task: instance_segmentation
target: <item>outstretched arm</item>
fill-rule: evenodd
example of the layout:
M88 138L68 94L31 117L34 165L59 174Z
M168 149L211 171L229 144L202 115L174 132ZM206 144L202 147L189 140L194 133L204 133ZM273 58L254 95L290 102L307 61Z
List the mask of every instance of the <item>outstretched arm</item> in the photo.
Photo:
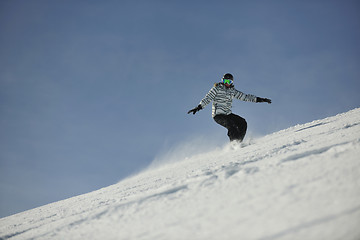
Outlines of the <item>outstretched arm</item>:
M236 89L235 97L240 100L245 101L255 102L257 103L262 102L266 102L270 104L271 104L271 99L265 98L257 97L254 95L250 94L246 94L237 90Z
M246 94L242 92L235 89L235 93L234 97L242 101L256 102L257 98L255 95L250 94Z
M192 113L194 114L202 109L214 99L218 90L217 90L216 86L214 86L201 101L198 106L193 109L189 110L187 114Z
M215 85L215 86L211 88L211 89L206 95L200 102L199 104L203 107L201 108L203 108L207 105L212 101L213 101L218 91L217 85Z

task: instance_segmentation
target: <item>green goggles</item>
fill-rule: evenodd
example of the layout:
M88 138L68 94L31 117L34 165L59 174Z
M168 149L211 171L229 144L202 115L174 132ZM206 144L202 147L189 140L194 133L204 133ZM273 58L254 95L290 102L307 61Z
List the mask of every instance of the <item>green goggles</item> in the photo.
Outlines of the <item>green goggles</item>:
M223 83L225 84L229 84L229 85L233 84L233 80L229 79L223 79Z

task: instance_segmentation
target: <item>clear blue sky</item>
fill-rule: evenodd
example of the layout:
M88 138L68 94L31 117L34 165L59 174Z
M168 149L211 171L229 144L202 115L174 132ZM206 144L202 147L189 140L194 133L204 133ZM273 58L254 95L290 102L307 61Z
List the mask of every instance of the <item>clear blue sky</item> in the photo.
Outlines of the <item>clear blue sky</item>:
M1 0L0 5L0 217L87 192L112 184L148 166L155 157L168 146L173 146L193 138L202 137L213 140L220 145L227 141L226 130L212 120L210 106L193 116L185 113L197 104L224 73L231 72L235 78L235 87L241 91L273 99L273 104L234 102L233 111L247 119L249 134L260 136L294 125L330 116L358 107L360 103L360 2L347 0L271 1L89 1L72 0L67 1Z

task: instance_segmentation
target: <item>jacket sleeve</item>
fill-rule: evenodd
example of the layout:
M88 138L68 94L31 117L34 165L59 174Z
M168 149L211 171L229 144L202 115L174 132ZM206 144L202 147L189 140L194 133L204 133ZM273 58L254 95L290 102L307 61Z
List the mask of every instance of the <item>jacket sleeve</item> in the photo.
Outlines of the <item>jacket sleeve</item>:
M238 99L243 101L256 102L257 97L254 95L250 94L246 94L242 92L235 89L235 92L234 97Z
M200 102L199 104L204 108L207 105L212 101L213 101L218 91L216 84L206 95Z

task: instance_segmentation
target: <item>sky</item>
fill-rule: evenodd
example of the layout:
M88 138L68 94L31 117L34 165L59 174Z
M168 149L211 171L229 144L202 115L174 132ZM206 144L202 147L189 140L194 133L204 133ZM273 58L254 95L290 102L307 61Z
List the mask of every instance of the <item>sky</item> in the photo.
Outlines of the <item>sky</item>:
M360 106L360 5L359 1L341 0L286 1L282 0L264 1L260 0L244 1L94 1L74 0L70 1L2 0L0 4L0 218L5 216L108 186L147 167L156 157L177 146L190 142L195 150L198 145L220 146L227 142L226 130L211 120L211 105L194 115L188 115L187 111L196 106L223 74L229 72L233 74L235 87L242 92L272 99L272 104L233 101L233 112L245 118L248 123L247 138L262 136L288 127L344 112Z

